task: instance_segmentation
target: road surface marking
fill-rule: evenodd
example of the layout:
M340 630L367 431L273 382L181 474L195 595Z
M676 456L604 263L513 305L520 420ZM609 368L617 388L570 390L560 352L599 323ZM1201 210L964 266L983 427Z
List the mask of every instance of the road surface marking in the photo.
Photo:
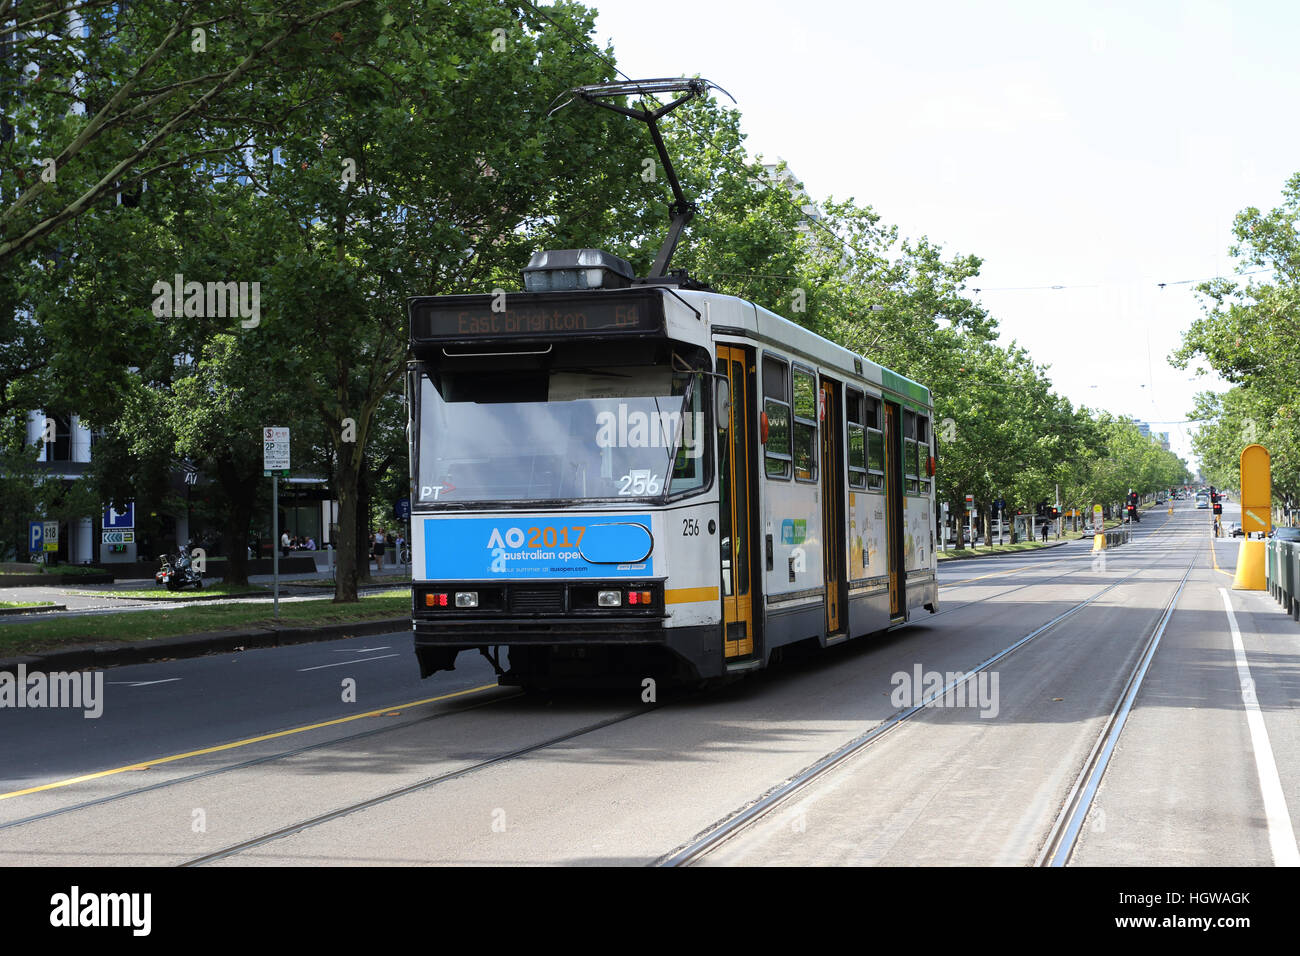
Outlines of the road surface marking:
M940 585L942 587L951 587L984 579L1039 567L1046 567L1061 563L1067 559L1059 559L1034 565L1027 565L987 574Z
M391 705L363 713L245 739L188 752L145 761L1 794L0 800L50 790L130 771L144 770L162 764L237 748L257 743L366 718L384 715L392 711L450 699L496 688L498 684L490 684L397 705Z
M376 660L397 657L397 653L378 656L328 664L299 669L298 672L304 672L371 661Z
M1245 708L1264 805L1270 845L1275 866L1300 866L1300 855L1268 735L1254 688L1255 684L1246 657L1242 639L1227 589L1219 587L1230 625L1242 698Z
M1220 568L1217 563L1217 554L1214 545L1215 537L1211 534L1209 541L1209 547L1213 565L1213 569L1226 576L1233 577L1233 574Z
M133 687L140 687L179 681L183 678L171 678L149 681L106 682L111 685L123 685Z

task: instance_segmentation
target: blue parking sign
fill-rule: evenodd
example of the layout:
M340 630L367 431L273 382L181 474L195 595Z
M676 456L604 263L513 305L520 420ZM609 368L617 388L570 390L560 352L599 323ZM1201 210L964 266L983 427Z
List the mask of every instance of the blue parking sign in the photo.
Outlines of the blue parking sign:
M44 532L44 521L29 521L29 552L34 553L38 553L43 550Z
M103 522L102 526L104 530L132 530L134 526L134 501L126 503L124 510L119 511L111 505L105 509L103 516Z

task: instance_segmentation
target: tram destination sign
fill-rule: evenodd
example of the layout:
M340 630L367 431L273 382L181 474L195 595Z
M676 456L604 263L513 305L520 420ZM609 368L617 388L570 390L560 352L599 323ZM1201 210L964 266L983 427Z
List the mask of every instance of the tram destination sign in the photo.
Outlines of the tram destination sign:
M413 298L410 303L411 339L413 344L428 342L458 342L515 339L550 339L559 337L621 334L641 335L661 333L665 327L661 293L651 293L613 294L591 293L583 295L543 293L522 293L498 295L449 296Z

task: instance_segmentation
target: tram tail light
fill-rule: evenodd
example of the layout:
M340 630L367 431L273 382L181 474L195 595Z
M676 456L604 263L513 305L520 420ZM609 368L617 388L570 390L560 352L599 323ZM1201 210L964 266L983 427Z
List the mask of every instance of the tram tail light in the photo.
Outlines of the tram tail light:
M468 591L464 592L455 592L455 606L458 608L477 608L479 605L479 596L477 591Z
M619 607L622 603L622 593L617 590L604 590L597 593L597 605L600 607Z
M628 605L649 605L652 601L652 593L649 591L628 591Z
M426 607L447 607L449 603L447 593L426 592L425 597L425 601Z

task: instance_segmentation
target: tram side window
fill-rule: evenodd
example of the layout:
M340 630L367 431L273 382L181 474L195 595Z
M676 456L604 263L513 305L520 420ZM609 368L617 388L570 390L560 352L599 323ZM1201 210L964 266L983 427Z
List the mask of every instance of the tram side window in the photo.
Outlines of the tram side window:
M931 480L928 475L928 458L930 454L930 441L929 418L923 415L917 415L917 473L919 480L919 490L921 494L929 495Z
M797 481L813 482L817 480L816 438L817 434L817 390L815 373L796 366L793 371L794 461L794 474Z
M704 391L703 377L698 373L673 372L673 394L686 393L689 379L690 399L688 407L684 408L679 433L672 438L678 445L669 492L676 494L700 488L705 485L704 450L704 412L702 403Z
M768 478L790 479L791 474L791 416L788 363L780 359L765 355L763 359L763 379L764 409L768 422L768 437L765 446L765 472Z
M906 492L912 494L918 493L919 487L917 471L918 450L917 435L917 416L915 412L910 410L904 410L904 429L903 433L904 441L903 457Z
M864 404L867 448L868 487L876 491L884 488L884 439L880 417L880 399L866 395Z
M867 488L866 431L864 421L864 397L862 393L852 388L847 388L846 409L848 444L848 484L854 488Z

